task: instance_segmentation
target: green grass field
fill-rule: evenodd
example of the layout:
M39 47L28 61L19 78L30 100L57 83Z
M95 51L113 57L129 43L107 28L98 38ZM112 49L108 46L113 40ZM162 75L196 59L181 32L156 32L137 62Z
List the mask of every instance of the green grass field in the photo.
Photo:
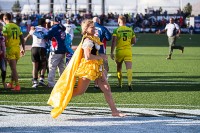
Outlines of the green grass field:
M171 60L166 60L168 52L168 44L166 35L144 34L137 34L138 41L136 45L132 47L133 53L133 91L129 92L127 87L127 83L125 66L123 66L123 88L121 89L117 87L116 66L114 61L109 58L109 65L110 69L109 74L112 74L109 78L109 82L111 86L114 98L118 107L123 107L156 108L171 108L194 109L200 109L200 35L183 35L177 40L177 44L185 45L185 50L183 54L179 50L175 50ZM26 55L18 61L18 71L20 79L20 83L22 88L20 92L13 92L9 90L2 89L2 84L0 84L0 105L35 105L39 106L46 104L52 89L42 87L35 89L31 88L32 84L31 81L32 75L31 77L32 66L30 56L30 51L27 51ZM107 107L103 94L100 90L94 90L92 81L90 86L85 94L81 96L73 98L68 106L86 106ZM7 72L7 81L10 81L10 71L8 67ZM80 41L80 38L75 38L73 44L77 45ZM110 52L110 47L108 45L107 51L109 55Z

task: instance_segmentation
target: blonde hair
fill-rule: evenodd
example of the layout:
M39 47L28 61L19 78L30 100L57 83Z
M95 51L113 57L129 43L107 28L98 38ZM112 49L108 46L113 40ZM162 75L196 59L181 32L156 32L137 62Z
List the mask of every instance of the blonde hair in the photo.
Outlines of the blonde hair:
M92 24L94 24L94 22L90 19L86 19L82 21L81 26L82 30L82 34L85 35L87 32L88 27Z
M120 20L124 23L126 23L126 19L125 16L120 15L118 18Z

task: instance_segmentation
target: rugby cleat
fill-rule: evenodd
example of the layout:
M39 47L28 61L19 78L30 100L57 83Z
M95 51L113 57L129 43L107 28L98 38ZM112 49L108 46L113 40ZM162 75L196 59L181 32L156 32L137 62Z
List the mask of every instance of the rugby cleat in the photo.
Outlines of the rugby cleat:
M7 88L9 89L13 89L14 88L12 83L7 83Z
M21 89L20 85L16 85L12 90L13 91L20 91Z

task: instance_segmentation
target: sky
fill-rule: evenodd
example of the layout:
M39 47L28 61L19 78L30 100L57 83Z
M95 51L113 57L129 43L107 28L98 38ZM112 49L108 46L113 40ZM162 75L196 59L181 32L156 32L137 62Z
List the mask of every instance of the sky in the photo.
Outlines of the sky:
M177 8L182 7L182 8L188 3L190 3L195 6L196 3L200 3L200 0L150 0L105 0L106 8L106 12L110 12L110 11L114 12L118 12L122 13L126 11L128 12L133 10L136 11L144 13L144 9L148 7L154 7L152 8L157 9L160 7L162 7L165 11L165 9L173 12L177 10ZM33 10L35 10L36 4L36 0L19 0L24 10L26 10L30 11L30 7ZM4 10L10 10L15 0L0 0L0 7ZM92 0L93 6L93 11L100 13L101 11L101 0ZM64 10L64 4L65 0L54 0L55 2L55 7L54 5L56 11ZM50 0L40 0L41 2L42 5L43 3L41 10L47 10L49 9L49 5L48 4ZM81 8L82 8L86 7L87 0L77 0L78 6L76 7ZM71 8L71 12L75 11L74 10L74 0L68 0L69 7ZM138 2L138 8L136 8L136 1ZM195 11L200 13L199 9L195 9ZM29 4L31 5L33 6L29 6ZM26 5L25 7L22 5Z

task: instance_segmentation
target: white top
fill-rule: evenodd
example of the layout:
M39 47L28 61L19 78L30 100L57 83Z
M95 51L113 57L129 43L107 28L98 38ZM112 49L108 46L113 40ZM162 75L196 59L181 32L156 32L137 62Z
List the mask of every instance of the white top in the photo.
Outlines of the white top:
M170 23L166 25L165 30L167 30L167 35L168 37L172 37L173 36L173 32L176 27L176 30L179 30L179 26L175 23L172 24Z
M82 45L83 50L84 49L86 48L93 49L91 48L95 45L95 47L98 51L100 49L100 45L97 44L93 44L95 43L91 40L85 40Z
M33 39L32 47L44 47L45 49L46 45L45 41L46 40L42 39L37 38L34 34L33 36L34 31L30 30L29 34L32 35ZM36 26L35 29L35 31L42 31L43 33L47 33L48 30L45 28L40 26Z
M68 33L69 35L70 33L70 35L73 40L74 35L74 31L77 27L73 24L69 24L65 23L66 24L62 24L66 27L65 33L66 31L66 35Z

